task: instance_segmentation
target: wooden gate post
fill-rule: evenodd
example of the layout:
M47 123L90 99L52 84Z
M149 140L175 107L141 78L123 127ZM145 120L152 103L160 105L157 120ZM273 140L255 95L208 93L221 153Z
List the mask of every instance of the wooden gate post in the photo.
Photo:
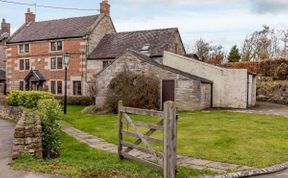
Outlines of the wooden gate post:
M164 165L163 170L164 178L175 178L176 176L177 157L176 150L177 130L176 111L176 107L174 102L170 101L164 103Z
M122 119L123 117L123 113L119 110L121 110L123 106L123 102L120 100L118 103L118 153L119 157L121 160L125 158L122 155L122 151L123 147L122 143L123 137L122 133L123 125Z

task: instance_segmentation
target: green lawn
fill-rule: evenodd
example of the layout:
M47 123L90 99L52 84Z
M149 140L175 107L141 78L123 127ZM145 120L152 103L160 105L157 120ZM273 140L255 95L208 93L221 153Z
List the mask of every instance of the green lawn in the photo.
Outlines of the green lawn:
M203 112L199 111L191 112L180 112L178 127L178 153L195 157L200 158L231 163L259 167L263 167L288 161L288 130L288 119L283 117L263 115L225 112L220 110L215 110L210 112ZM80 106L70 106L68 109L68 115L63 119L76 127L84 131L102 138L111 143L117 143L117 115L110 114L104 115L97 115L81 114L80 111L84 108ZM142 117L138 116L134 117L138 120L144 120L148 122L152 121L155 122L155 118ZM159 134L155 137L161 137Z
M12 164L12 167L17 170L23 170L47 173L55 174L78 178L79 177L87 178L91 177L96 178L110 178L114 177L129 178L154 178L161 177L160 173L141 164L137 163L133 161L126 160L120 161L117 155L93 149L87 145L79 142L73 138L63 133L62 136L62 145L61 154L60 158L52 160L42 161L44 160L37 160L29 156L24 156ZM204 170L195 170L183 168L179 168L177 176L183 178L202 175L207 174L211 176L212 172Z

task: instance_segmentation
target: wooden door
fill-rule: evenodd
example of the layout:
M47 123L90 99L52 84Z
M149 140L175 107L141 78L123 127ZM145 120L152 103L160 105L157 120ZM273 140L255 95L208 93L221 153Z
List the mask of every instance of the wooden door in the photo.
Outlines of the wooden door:
M173 80L163 80L162 83L162 107L164 103L164 102L169 101L175 101L175 81Z

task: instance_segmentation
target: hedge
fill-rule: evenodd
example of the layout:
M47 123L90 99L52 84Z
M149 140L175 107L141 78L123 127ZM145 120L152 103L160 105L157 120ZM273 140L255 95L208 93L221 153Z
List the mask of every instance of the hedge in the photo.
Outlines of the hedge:
M284 80L288 79L288 59L281 58L283 59L272 59L259 62L244 62L228 63L223 65L223 67L229 68L248 69L248 71L255 73L258 75L262 76L271 77L276 80Z
M61 128L58 121L60 120L62 111L58 101L54 99L41 99L43 100L39 100L38 105L37 107L41 117L42 133L41 137L42 137L43 154L44 158L50 159L51 158L55 158L59 156L60 154L60 144L61 144L60 140L61 132Z
M92 98L94 97L82 96L71 96L67 97L67 104L72 105L80 105L87 106L94 105L95 103L94 99ZM63 96L55 96L55 100L56 99L61 103L59 104L63 104L64 98Z
M51 93L47 92L39 91L23 91L13 90L15 91L10 91L10 92L7 98L8 102L9 105L14 106L21 106L27 108L36 108L39 100L46 99L54 99L54 97Z

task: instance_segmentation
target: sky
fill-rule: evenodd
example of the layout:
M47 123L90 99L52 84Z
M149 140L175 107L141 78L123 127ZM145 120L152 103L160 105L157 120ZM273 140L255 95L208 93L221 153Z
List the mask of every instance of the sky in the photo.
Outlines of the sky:
M246 36L262 28L262 25L267 25L273 28L288 28L288 0L109 0L111 7L111 14L115 27L118 32L123 31L142 30L163 28L178 27L183 41L189 52L192 48L195 41L201 38L214 44L221 45L228 51L235 44L241 47ZM0 18L4 18L11 23L13 32L17 30L24 22L24 14L29 6L23 6L4 3L0 1ZM60 0L12 0L15 1L29 3L35 3L43 5L99 9L99 4L101 0ZM36 20L38 21L63 18L90 15L98 14L98 11L79 11L36 8ZM35 11L34 7L31 7L31 11Z

